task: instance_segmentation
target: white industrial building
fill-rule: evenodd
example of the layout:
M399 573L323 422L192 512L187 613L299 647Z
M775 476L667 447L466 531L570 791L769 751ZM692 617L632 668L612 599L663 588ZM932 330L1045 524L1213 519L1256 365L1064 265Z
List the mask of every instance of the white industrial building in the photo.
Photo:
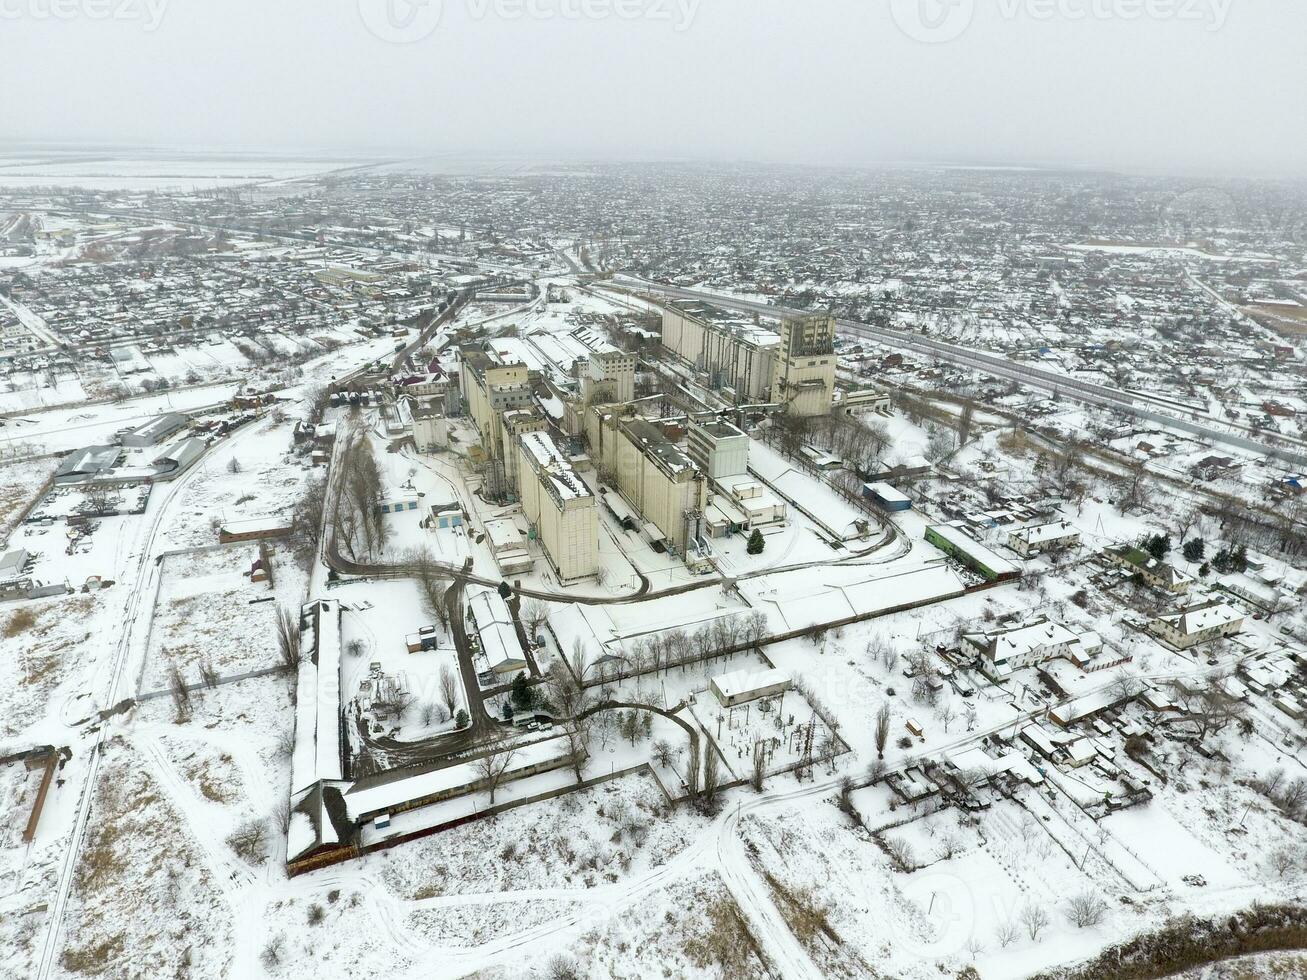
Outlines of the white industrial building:
M519 494L525 514L536 531L538 540L560 583L564 585L596 576L599 566L598 541L598 516L595 497L548 435L542 432L531 432L519 437Z
M428 453L442 451L448 448L448 421L441 409L433 404L414 404L411 413L411 430L415 446L419 452Z
M612 481L622 497L643 520L643 528L656 545L668 547L687 557L696 532L693 523L703 515L707 494L705 480L690 458L668 439L660 426L645 419L630 416L633 410L628 406L601 406L593 406L587 416L587 434L601 479Z
M186 415L178 413L168 413L157 417L135 428L123 433L119 441L124 447L141 448L154 445L183 428L189 421Z
M526 540L512 520L508 518L488 520L484 525L487 540L493 556L502 574L506 576L530 571L535 561L530 554Z
M733 476L747 473L750 437L733 425L716 419L702 422L690 420L687 435L687 451L692 461L707 478L714 480L726 476Z
M759 324L751 317L697 302L669 304L663 308L661 339L664 347L708 375L713 388L730 390L736 401L761 402L769 395L773 379L774 366L781 339L775 331Z
M479 673L491 675L501 683L528 667L508 606L496 590L484 590L473 595L468 604L467 612L470 623L476 633L479 649L476 659Z
M787 505L769 489L748 473L749 437L738 428L725 422L713 420L704 422L691 421L687 436L688 455L700 471L708 477L714 490L706 503L704 514L709 536L715 537L784 521L787 514Z
M781 669L771 668L759 670L742 670L711 678L710 683L711 690L722 706L729 707L765 697L770 697L782 694L791 687L790 675Z
M581 394L583 402L588 404L602 402L620 403L633 400L635 393L636 356L601 341L595 341L595 348L591 350L581 378Z

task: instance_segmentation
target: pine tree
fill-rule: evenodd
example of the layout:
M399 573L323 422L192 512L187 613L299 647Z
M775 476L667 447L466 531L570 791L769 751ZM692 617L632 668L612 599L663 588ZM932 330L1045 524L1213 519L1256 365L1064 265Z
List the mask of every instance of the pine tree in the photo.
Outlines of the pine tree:
M763 537L760 530L755 528L748 539L747 548L748 555L757 555L763 552L765 545Z

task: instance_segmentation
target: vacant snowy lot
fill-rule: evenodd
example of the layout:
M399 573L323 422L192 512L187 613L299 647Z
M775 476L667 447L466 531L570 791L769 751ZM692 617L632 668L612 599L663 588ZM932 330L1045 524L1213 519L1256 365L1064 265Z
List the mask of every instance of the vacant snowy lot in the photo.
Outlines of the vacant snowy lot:
M265 582L251 582L248 572L260 553L255 545L245 544L166 557L164 571L151 631L149 661L146 669L144 691L166 688L171 667L177 666L189 684L198 682L200 665L208 664L221 676L276 666L278 657L274 625L279 595ZM287 603L298 609L298 600L288 594ZM281 563L274 557L274 575Z

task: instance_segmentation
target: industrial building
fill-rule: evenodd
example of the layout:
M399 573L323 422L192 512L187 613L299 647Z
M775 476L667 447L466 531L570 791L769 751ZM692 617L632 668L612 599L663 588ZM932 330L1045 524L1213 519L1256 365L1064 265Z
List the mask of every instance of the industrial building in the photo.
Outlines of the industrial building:
M781 669L772 668L757 670L742 670L710 678L710 685L712 692L723 707L730 707L761 698L782 695L791 687L790 675Z
M513 521L507 517L485 521L485 530L488 544L498 567L505 576L527 572L533 567L534 562L525 539Z
M496 354L474 346L461 347L460 390L468 411L480 435L482 447L488 459L487 490L493 499L501 499L516 488L518 454L513 450L520 434L546 429L546 420L535 407L528 379L529 369L524 362L503 362Z
M634 398L635 382L636 356L600 341L590 353L581 378L581 399L586 404L596 404L602 402L628 402Z
M714 538L784 521L787 515L787 504L748 472L749 437L734 425L714 419L710 421L692 421L687 434L687 445L690 458L709 481L713 491L710 495L705 508L705 525L708 535Z
M951 524L932 525L926 528L924 536L929 543L981 575L990 582L1014 578L1019 575L1019 569L1012 563L966 533L959 521Z
M653 542L688 557L687 547L693 542L696 553L702 550L702 517L707 500L707 485L703 476L688 456L671 441L658 424L635 416L633 406L592 406L586 420L592 455L602 480L613 485L642 519L642 528Z
M62 460L54 475L53 479L56 484L64 484L88 481L111 474L123 454L119 446L97 445L77 450L71 453Z
M525 514L535 531L546 557L562 585L593 577L598 573L598 519L595 497L548 435L542 432L523 434L519 440L519 494Z
M154 445L183 428L189 421L186 415L178 413L168 413L157 417L135 428L123 433L119 441L124 447L141 448Z
M771 401L785 405L786 414L807 417L830 414L835 394L836 360L834 345L836 321L834 315L821 314L784 319L780 324L780 346L774 365L774 378L771 390Z
M202 438L188 437L178 440L152 461L158 477L164 479L171 479L185 470L201 457L207 448L207 444Z
M692 420L687 433L687 451L691 459L705 477L715 480L721 477L739 475L747 472L750 439L745 433L731 424L715 420L700 422Z
M411 412L411 430L415 446L419 452L428 453L442 451L448 448L448 421L441 407L429 402L413 405Z
M881 482L863 484L863 497L887 512L900 512L910 510L912 506L911 499L889 484Z
M782 339L776 332L761 325L753 317L728 311L702 303L669 303L663 308L661 340L664 347L709 376L711 385L717 389L729 389L737 402L761 402L767 400L772 385L776 358Z

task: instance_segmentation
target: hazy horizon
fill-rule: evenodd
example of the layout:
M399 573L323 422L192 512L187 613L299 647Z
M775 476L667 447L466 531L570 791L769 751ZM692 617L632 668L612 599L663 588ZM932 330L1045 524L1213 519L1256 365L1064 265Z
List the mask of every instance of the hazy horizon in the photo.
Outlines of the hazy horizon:
M393 157L504 157L579 162L669 161L873 167L953 164L1102 170L1149 174L1301 177L1307 175L1307 140L1292 111L1307 86L1307 71L1296 41L1307 34L1307 7L1252 0L896 0L795 4L733 0L443 0L336 0L313 12L236 0L219 11L181 0L16 0L5 0L0 84L6 93L0 142L170 149L176 151L322 153Z

